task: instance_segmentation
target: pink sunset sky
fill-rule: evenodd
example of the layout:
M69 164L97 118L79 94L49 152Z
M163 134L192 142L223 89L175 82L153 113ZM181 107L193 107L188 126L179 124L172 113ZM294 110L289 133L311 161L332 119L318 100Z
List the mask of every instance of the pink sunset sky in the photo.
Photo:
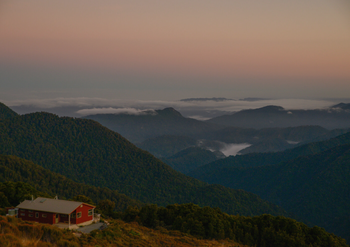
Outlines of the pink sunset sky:
M210 97L263 97L342 98L350 96L350 4L348 0L296 0L292 1L270 0L175 0L113 0L1 0L0 5L0 64L2 72L0 97L7 99L15 97L76 97L87 96L155 99L159 98Z

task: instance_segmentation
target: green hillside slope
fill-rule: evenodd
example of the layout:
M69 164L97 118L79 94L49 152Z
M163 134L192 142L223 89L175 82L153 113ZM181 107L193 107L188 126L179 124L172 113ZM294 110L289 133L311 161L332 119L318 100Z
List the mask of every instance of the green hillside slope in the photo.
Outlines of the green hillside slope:
M137 218L138 222L148 227L156 228L161 225L166 225L168 229L178 230L187 233L203 238L212 239L232 239L242 244L250 246L269 247L297 247L322 246L326 247L333 246L347 246L345 240L332 234L328 233L322 228L315 226L311 228L304 224L291 219L280 216L275 217L270 215L264 215L252 217L236 216L230 215L223 213L218 209L207 207L201 208L193 204L184 204L182 205L169 205L165 208L159 207L155 205L147 205L137 212L133 211L129 214L128 211L124 212L124 218L133 219Z
M0 182L22 182L31 186L36 190L52 196L57 195L63 199L67 198L68 199L78 195L83 195L87 196L97 203L101 200L108 199L115 202L116 210L123 210L128 206L139 206L143 204L115 191L105 188L94 187L94 186L74 182L73 180L69 179L64 176L50 171L30 161L13 156L0 155ZM34 193L29 195L41 196L41 194ZM13 203L12 206L16 206Z
M225 186L238 189L243 189L258 194L263 198L278 204L294 214L304 221L324 227L329 231L333 232L350 240L349 208L350 200L350 144L344 144L313 154L301 156L291 160L272 165L243 167L230 167L218 168L216 172L198 177L212 183L219 183Z
M50 197L50 195L46 193L39 191L33 187L26 183L22 182L15 182L11 181L1 182L0 180L0 209L4 209L0 211L0 213L6 213L5 208L8 207L14 207L25 200L30 200L33 196L34 198L39 197Z
M245 215L256 215L264 213L279 214L286 214L282 209L262 200L253 194L238 190L229 189L218 185L210 185L177 172L147 152L139 149L120 135L104 127L95 121L84 119L77 119L65 117L61 118L55 115L47 113L35 113L0 121L0 153L5 154L10 154L33 161L43 167L63 175L77 182L84 183L100 187L107 187L125 194L130 197L146 203L155 203L162 205L193 202L202 206L219 207L226 212Z

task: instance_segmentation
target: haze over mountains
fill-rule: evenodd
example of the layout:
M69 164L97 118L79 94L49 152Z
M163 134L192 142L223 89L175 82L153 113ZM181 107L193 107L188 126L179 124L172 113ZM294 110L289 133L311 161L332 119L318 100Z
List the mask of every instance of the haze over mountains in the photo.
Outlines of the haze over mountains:
M85 116L85 118L96 120L105 126L119 133L138 146L150 152L160 158L167 158L187 148L194 147L200 147L204 149L223 153L227 156L255 152L262 152L281 151L295 146L302 143L334 137L348 131L350 124L350 111L346 108L348 104L339 104L324 110L285 110L281 107L269 106L253 110L243 110L233 114L215 118L204 122L184 117L173 108L166 108L162 110L150 111L145 111L141 114L100 114ZM235 119L230 122L226 119L231 119ZM200 101L207 99L196 99Z

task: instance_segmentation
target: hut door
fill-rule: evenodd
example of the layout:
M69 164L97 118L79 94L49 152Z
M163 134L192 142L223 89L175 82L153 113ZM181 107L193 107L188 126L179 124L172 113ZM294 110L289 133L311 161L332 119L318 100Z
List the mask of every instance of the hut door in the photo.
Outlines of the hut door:
M55 217L55 223L57 224L59 221L59 214L56 214Z

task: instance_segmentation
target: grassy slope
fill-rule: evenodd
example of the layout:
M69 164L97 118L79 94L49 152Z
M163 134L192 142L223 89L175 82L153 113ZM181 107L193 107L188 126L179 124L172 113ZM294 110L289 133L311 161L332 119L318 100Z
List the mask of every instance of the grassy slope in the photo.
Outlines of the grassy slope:
M126 223L120 220L111 220L108 228L101 231L97 230L93 231L89 234L82 234L70 231L63 230L56 227L47 225L30 222L25 222L13 217L6 217L0 216L0 223L1 227L0 238L0 246L7 246L30 247L34 246L41 247L67 246L71 247L122 246L142 246L146 247L151 246L177 246L181 247L200 246L214 247L215 246L230 246L234 247L253 246L258 245L243 245L227 239L223 240L217 240L199 239L188 234L177 231L169 231L164 228L160 228L156 230L141 226L136 223ZM318 228L306 229L308 233L304 235L305 230L300 228L300 224L291 224L289 230L287 225L282 225L285 231L278 231L279 226L275 227L273 221L270 227L262 229L261 233L265 241L261 241L259 235L255 235L251 241L254 242L259 242L258 246L267 246L271 247L290 246L340 247L344 247L348 246L343 240ZM253 223L253 227L258 229L260 224L269 223L264 219L271 220L270 216L263 216L257 219L261 221ZM236 230L244 233L244 229L240 226L236 226ZM287 223L284 219L281 224ZM250 219L246 219L247 223Z
M49 247L59 246L80 247L113 246L143 246L147 247L166 246L177 246L181 247L200 246L206 246L210 247L221 246L229 246L242 247L244 246L229 240L223 240L219 241L213 240L206 240L198 239L190 235L175 231L168 231L164 229L159 230L155 230L140 226L136 223L126 223L120 220L112 220L108 228L102 231L95 231L90 234L77 237L79 235L70 231L65 231L56 227L40 224L35 224L11 217L4 217L0 216L0 224L2 228L2 232L0 232L0 246L7 246L30 247L36 246L38 247L42 246Z

